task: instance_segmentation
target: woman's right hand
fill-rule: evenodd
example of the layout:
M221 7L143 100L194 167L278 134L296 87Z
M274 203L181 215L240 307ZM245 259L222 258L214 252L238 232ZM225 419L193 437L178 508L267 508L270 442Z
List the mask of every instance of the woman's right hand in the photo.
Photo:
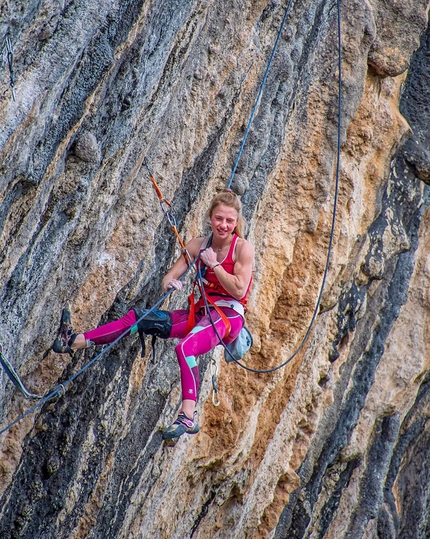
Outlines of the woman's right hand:
M168 290L173 288L174 289L178 291L179 291L182 289L182 285L183 286L181 281L176 279L172 279L165 284L163 288L164 288L164 292L167 292Z
M181 254L172 267L164 277L161 284L161 288L164 294L165 293L172 289L179 291L183 288L182 282L178 279L187 271L188 264L183 254ZM202 243L205 238L194 238L184 247L188 253L192 260L195 258L199 252Z

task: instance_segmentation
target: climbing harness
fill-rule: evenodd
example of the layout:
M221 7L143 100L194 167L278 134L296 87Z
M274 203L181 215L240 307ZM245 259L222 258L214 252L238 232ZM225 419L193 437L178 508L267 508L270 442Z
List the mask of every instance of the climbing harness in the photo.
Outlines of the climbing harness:
M6 58L4 61L8 63L9 73L10 85L13 101L16 101L15 90L14 86L15 80L14 82L13 59L13 54L12 43L8 32L4 39L4 40L0 57Z
M195 327L196 323L195 318L195 286L197 285L199 289L201 296L206 293L202 289L203 283L195 280L192 286L192 292L188 298L189 306L189 315L187 329L187 333L191 331ZM210 297L206 295L207 301L210 306L214 308L222 320L226 328L226 333L225 338L229 335L231 330L231 326L230 322L225 314L219 306Z
M189 310L188 322L186 332L188 333L196 326L195 314L196 310L195 293L195 288L197 285L202 298L204 293L202 288L210 283L204 282L203 274L206 270L206 267L200 259L200 253L211 245L212 239L212 234L202 250L201 248L195 265L197 274L200 273L202 279L195 279L193 283L190 295L188 296ZM216 311L222 320L226 328L226 338L230 334L231 326L229 319L222 310L216 304L216 302L209 297L207 297L207 301Z

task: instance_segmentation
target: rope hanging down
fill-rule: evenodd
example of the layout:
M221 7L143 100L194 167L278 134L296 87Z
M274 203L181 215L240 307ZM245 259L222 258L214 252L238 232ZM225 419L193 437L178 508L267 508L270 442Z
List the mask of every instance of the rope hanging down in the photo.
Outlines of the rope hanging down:
M296 357L305 344L309 336L319 310L328 273L329 266L334 236L339 186L341 141L341 121L342 99L342 51L341 28L341 0L337 0L337 33L338 55L338 104L337 127L337 139L336 160L335 183L332 218L330 235L326 261L322 282L314 311L306 332L300 344L290 357L281 364L275 367L268 369L253 369L241 363L235 358L231 354L223 341L220 337L212 319L211 320L213 326L216 334L226 352L234 362L243 368L251 372L258 373L271 373L284 367ZM228 185L230 187L243 149L245 140L249 132L256 109L260 100L269 69L273 59L286 18L292 2L290 1L285 11L284 16L271 57L252 112L251 117L234 166ZM201 279L201 275L197 277Z
M259 90L243 139L234 165L227 185L227 189L231 188L231 187L238 165L241 156L250 130L261 98L274 57L278 47L279 43L293 0L290 0L285 10L284 14L271 55L268 62Z
M342 60L341 49L342 51L340 25L340 0L337 0L338 28L338 69L339 73L338 84L338 125L335 191L334 198L332 223L325 269L322 283L315 309L307 331L300 345L293 355L280 365L271 369L261 370L253 369L242 364L227 351L234 361L243 368L249 371L257 373L268 373L282 368L294 358L304 345L307 339L318 312L327 275L333 241L337 204L339 181L340 159L340 143L341 111L342 101L341 97L342 77L341 66ZM6 365L5 370L12 381L27 398L40 398L38 402L0 431L0 435L6 432L13 426L47 402L64 394L66 387L98 360L125 336L130 332L126 330L117 338L67 380L42 397L28 392L16 372L7 360L1 355L3 360L2 365ZM292 4L292 0L290 0L287 6L269 62L244 136L227 188L231 186L242 152L267 80L268 73L276 51L288 13ZM153 184L159 198L162 210L168 219L179 242L189 265L187 270L180 279L182 281L195 265L197 258L189 262L189 255L177 231L176 221L171 211L171 205L163 196L156 183L146 158L144 163L149 173ZM159 301L141 317L136 321L136 325L161 305L164 301L175 289L171 289L161 297ZM11 79L12 94L14 98L11 46L8 42L8 57ZM216 372L213 381L214 388L213 401L218 391L216 384ZM218 337L222 345L226 347L215 328ZM203 295L207 308L209 308L206 297ZM201 275L196 277L201 279Z

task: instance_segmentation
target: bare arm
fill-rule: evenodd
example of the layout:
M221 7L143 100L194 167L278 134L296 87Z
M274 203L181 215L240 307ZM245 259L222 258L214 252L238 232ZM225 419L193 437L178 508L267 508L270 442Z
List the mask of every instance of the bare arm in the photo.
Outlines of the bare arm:
M249 242L243 239L239 239L236 248L236 257L233 274L226 272L222 266L217 264L216 255L214 251L210 248L202 252L200 256L205 263L211 267L214 266L213 269L222 287L233 297L240 300L245 294L250 282L254 261L254 248Z
M169 271L165 276L162 281L162 290L165 294L170 288L174 288L179 291L182 287L182 282L178 280L185 272L187 270L188 266L184 256L182 254L176 261L173 265ZM187 243L186 248L188 252L192 259L196 257L199 252L202 243L205 238L199 237L201 238L195 238L191 240Z

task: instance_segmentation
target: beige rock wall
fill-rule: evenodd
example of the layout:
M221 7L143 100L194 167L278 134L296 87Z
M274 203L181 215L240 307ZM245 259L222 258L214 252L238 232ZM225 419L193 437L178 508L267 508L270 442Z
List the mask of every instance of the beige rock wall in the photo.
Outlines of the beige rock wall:
M227 184L284 12L284 3L263 1L159 0L131 2L75 2L7 3L0 25L0 38L9 31L14 48L15 102L11 99L8 69L0 77L0 326L3 351L31 390L42 395L66 381L65 394L39 408L0 436L0 533L10 537L119 538L365 538L424 537L426 528L428 405L428 209L430 86L426 1L394 2L349 0L341 3L342 65L341 153L337 210L329 268L317 316L303 345L319 296L327 258L335 194L338 106L337 5L313 0L293 4L232 186L242 197L250 241L255 245L256 262L247 321L255 340L245 365L253 369L268 369L286 363L280 370L261 375L224 362L221 348L200 359L202 382L198 406L201 430L197 437L182 437L174 449L163 446L160 431L174 419L180 401L179 374L171 342L158 342L155 361L141 357L137 338L123 339L68 385L68 379L101 351L88 350L72 359L50 351L62 306L70 304L76 330L84 330L124 314L131 308L151 306L161 297L159 282L180 251L154 193L143 161L146 156L178 222L178 228L185 241L205 230L207 205L214 193ZM31 406L3 374L0 379L1 426L6 427ZM220 407L212 406L211 361L219 367ZM173 295L163 306L175 309L186 305L186 293ZM409 503L412 494L417 503L412 514Z

